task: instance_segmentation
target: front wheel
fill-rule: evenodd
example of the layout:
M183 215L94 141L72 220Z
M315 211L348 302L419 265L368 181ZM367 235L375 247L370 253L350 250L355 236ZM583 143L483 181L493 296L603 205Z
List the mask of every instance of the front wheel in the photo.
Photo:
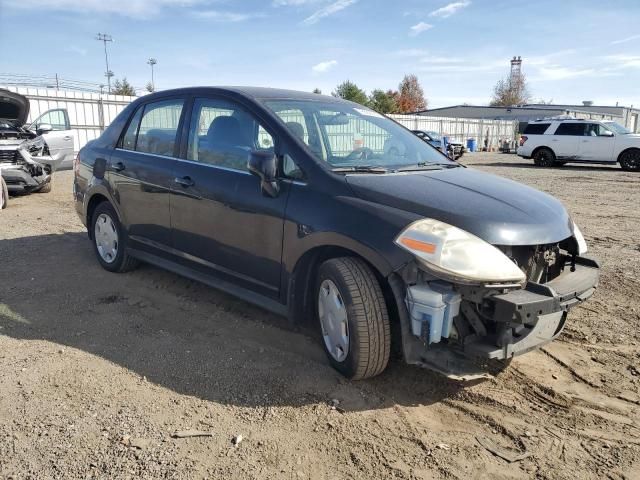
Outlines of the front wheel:
M102 267L108 271L122 273L133 269L138 265L138 261L126 252L126 233L119 220L117 214L111 204L105 201L97 206L93 214L91 224L92 239L95 253Z
M390 351L390 326L388 312L379 282L370 267L360 259L349 257L329 259L320 266L316 288L317 312L322 334L325 351L333 367L345 376L354 380L372 377L381 373L387 367Z
M633 149L624 152L620 157L619 162L622 169L626 171L640 171L640 149Z
M556 161L555 154L550 149L546 148L542 148L536 152L534 156L534 164L541 167L553 167Z

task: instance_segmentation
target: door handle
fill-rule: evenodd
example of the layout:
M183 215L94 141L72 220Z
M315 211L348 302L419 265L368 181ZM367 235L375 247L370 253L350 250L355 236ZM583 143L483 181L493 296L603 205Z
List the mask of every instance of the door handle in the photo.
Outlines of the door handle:
M557 139L552 139L553 142L557 142L559 140Z
M111 169L114 171L119 172L124 170L125 169L125 165L121 162L117 162L113 164L111 164Z
M174 183L178 184L186 188L190 187L195 185L195 182L188 176L184 176L186 177L177 177L174 179Z
M72 140L73 137L69 136L65 136L64 135L63 140L67 141Z

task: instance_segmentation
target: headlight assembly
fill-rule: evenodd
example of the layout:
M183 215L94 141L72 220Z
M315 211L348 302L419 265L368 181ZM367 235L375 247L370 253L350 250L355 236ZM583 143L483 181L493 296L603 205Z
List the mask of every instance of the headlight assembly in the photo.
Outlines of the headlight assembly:
M502 283L523 283L526 279L525 275L518 266L498 249L478 237L458 228L433 219L423 219L413 223L400 233L395 240L396 244L414 254L421 263L436 276L453 282L467 284Z

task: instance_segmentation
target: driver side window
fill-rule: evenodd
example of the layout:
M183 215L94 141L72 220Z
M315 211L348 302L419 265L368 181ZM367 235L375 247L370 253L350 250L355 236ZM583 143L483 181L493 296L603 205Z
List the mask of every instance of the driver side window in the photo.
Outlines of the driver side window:
M190 160L232 169L246 171L249 157L252 150L267 151L274 151L274 138L259 122L253 115L240 106L226 100L209 98L199 98L195 100L190 125L187 158Z

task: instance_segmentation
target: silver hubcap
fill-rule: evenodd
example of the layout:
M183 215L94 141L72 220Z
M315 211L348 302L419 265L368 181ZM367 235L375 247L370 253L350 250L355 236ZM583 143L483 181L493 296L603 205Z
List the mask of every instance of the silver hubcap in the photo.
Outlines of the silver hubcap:
M330 280L326 279L321 284L318 295L318 312L321 325L322 333L327 350L335 360L341 362L347 357L349 349L349 334L346 308L336 285Z
M113 221L109 215L102 213L97 218L94 229L94 238L99 255L107 263L112 263L115 259L117 255L119 243L117 230Z

